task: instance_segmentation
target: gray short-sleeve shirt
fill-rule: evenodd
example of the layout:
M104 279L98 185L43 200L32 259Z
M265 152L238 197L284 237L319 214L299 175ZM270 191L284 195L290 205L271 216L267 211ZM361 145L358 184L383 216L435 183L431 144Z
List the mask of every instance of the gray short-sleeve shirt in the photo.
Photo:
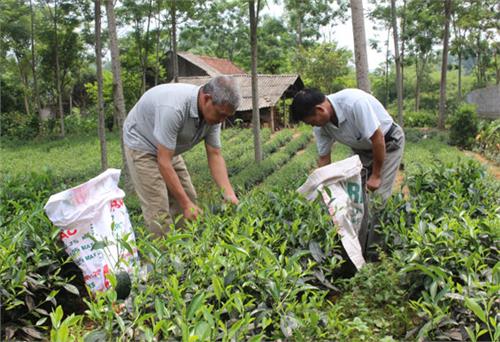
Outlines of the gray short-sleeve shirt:
M190 149L203 139L210 145L217 148L221 148L220 136L221 124L209 125L204 121L200 120L198 110L198 94L200 87L188 84L175 83L159 85L148 90L143 95L129 113L124 123L124 143L131 149L157 154L157 145L160 144L174 151L176 156Z
M334 109L338 119L338 127L330 122L326 125L321 127L314 127L313 131L315 135L319 155L324 156L330 154L332 145L336 140L352 148L362 150L372 150L372 143L370 139L377 129L380 127L384 135L389 130L393 122L392 118L380 102L373 96L359 89L346 89L327 96Z

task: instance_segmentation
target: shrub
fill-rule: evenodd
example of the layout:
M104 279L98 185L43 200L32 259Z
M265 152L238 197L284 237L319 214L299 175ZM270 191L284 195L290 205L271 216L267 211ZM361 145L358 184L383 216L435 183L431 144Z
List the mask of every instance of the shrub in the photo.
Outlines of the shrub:
M437 116L433 113L429 111L417 111L419 112L411 111L405 111L404 114L404 122L405 126L410 127L435 127L437 122Z
M30 139L36 136L38 132L39 121L37 115L27 115L27 114L15 111L16 112L9 112L1 113L0 119L1 123L0 128L0 137L14 137L20 139Z
M74 133L78 134L85 133L91 133L95 134L97 131L97 125L98 119L96 115L92 115L84 116L80 115L79 110L74 110L74 113L65 117L65 127L66 133L70 133L70 134Z
M458 146L464 148L471 147L474 142L474 139L478 131L478 120L476 111L475 106L468 104L464 104L458 108L454 115L449 118L450 125L450 144Z
M499 163L500 163L500 119L493 121L481 121L479 125L479 132L476 136L474 146L474 150L484 154L485 156Z

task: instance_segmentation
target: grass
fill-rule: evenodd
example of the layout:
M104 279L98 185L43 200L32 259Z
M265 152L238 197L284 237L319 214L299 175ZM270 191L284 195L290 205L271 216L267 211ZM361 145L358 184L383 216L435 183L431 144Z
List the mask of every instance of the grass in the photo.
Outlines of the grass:
M29 142L16 146L3 142L0 146L0 176L36 173L49 169L53 175L65 182L70 187L95 176L100 173L100 148L98 138L90 136L69 136L63 139ZM471 159L458 149L446 144L446 138L439 134L415 141L407 141L404 156L405 170L410 173L420 166L438 160L444 162L455 162L461 159ZM206 180L210 179L205 154L202 143L194 149L185 154L185 158L192 175L193 182L197 188L206 186ZM222 138L224 155L232 156L231 150L241 149L237 146L243 143L249 145L253 144L250 133L244 131L235 133L233 129L224 130ZM107 138L109 167L120 168L121 162L118 134L108 134ZM332 160L336 161L347 157L350 152L348 148L342 145L337 145L332 152ZM316 153L313 147L309 147L306 152L314 159ZM279 178L279 169L271 177ZM282 167L286 174L287 167ZM208 189L213 189L209 183ZM232 163L228 158L227 163Z

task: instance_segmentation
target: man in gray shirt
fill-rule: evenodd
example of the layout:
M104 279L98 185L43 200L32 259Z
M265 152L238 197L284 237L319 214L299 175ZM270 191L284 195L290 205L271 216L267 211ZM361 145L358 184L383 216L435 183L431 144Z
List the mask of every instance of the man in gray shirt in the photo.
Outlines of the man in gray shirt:
M181 213L185 219L194 219L202 212L196 204L197 195L181 155L204 139L209 168L216 184L222 189L225 200L237 204L238 200L229 181L226 166L220 150L220 124L227 118L233 115L241 100L240 92L235 80L229 76L217 76L201 87L187 84L165 84L154 87L146 91L129 113L123 127L126 160L135 189L140 201L143 214L147 225L151 232L160 237L167 231L175 216Z
M338 141L350 147L354 153L358 154L364 166L369 172L366 183L367 189L380 194L384 201L391 195L392 188L402 157L405 140L403 130L394 121L379 101L371 95L359 89L346 89L327 96L316 90L306 89L299 92L295 97L291 106L292 117L297 121L302 121L313 126L317 144L319 157L318 166L323 166L331 163L331 149L334 142Z
M405 138L402 128L396 124L380 102L373 96L359 89L346 89L327 96L317 90L305 89L296 94L291 106L291 114L293 119L313 126L317 144L319 157L318 163L320 167L331 163L331 149L334 142L338 141L350 147L354 154L358 155L367 173L366 188L380 195L384 204L391 194L392 189L403 154ZM359 236L361 245L370 259L376 259L376 255L370 248L381 242L381 236L374 230L375 220L372 220L370 227L367 227L368 216L366 214ZM364 200L366 213L368 208Z

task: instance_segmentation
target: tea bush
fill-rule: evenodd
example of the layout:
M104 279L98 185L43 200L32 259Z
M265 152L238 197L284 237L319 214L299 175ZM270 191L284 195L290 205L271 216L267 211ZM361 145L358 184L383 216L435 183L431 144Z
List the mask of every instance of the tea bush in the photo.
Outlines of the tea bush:
M496 316L499 309L498 298L498 242L500 238L500 199L499 195L500 187L498 182L486 176L485 170L476 162L469 161L452 164L436 164L431 168L422 168L406 179L410 198L406 198L401 194L393 198L388 204L381 220L389 244L394 249L393 256L407 274L407 285L413 298L412 304L424 320L418 332L418 338L442 339L446 338L473 339L485 335L492 340L498 340L500 333Z
M2 146L2 156L9 163L1 163L0 219L0 292L2 299L1 339L19 339L102 340L183 340L187 341L276 340L372 341L498 338L497 320L499 271L498 266L499 187L477 164L463 161L459 149L443 144L444 134L427 132L415 142L408 141L404 158L409 194L398 194L388 203L381 220L392 252L378 264L369 264L349 280L340 278L343 260L336 229L321 204L308 202L293 191L305 180L309 169L316 164L316 148L309 128L271 133L263 129L263 162L257 167L253 162L251 130L230 129L222 131L223 153L238 172L231 175L233 184L238 188L241 202L238 206L210 206L203 200L204 215L181 230L174 229L163 239L154 240L144 229L137 204L134 198L125 198L136 234L142 268L134 274L132 294L127 301L118 300L114 289L90 298L79 273L62 250L56 229L49 223L42 209L49 195L84 181L98 173L98 146L95 138L69 136L65 139L10 147ZM202 193L211 193L204 180L209 177L204 148L201 144L184 156L195 184ZM109 153L112 166L120 164L118 136L110 135ZM351 151L339 145L332 154L332 160L344 159Z
M58 191L61 187L49 172L21 177L3 177L0 189L0 257L0 282L2 335L8 340L15 336L34 339L44 338L44 327L48 324L49 314L60 302L67 311L84 311L77 305L84 303L77 300L79 296L85 296L86 291L83 285L83 278L77 267L69 259L63 249L59 239L60 230L52 225L44 213L43 206L52 192Z

